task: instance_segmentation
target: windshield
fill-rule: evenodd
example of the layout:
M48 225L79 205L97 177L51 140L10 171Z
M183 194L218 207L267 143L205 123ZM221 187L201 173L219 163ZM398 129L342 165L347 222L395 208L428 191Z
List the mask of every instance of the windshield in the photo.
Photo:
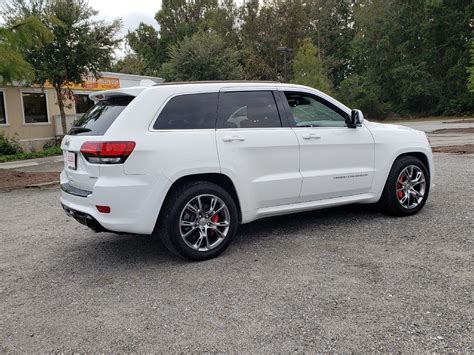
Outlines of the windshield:
M98 102L87 112L81 117L74 122L69 134L70 135L76 135L97 136L105 134L105 133L115 120L125 108L134 98L134 96L117 96Z

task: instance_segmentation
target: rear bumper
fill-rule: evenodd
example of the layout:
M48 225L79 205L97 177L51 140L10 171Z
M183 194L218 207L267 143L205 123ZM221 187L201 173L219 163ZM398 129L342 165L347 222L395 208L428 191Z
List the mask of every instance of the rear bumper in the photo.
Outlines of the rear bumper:
M87 197L92 194L92 191L89 191L76 188L72 186L68 183L62 183L60 186L61 190L69 194L76 196L83 197Z
M72 209L64 205L62 205L63 208L67 215L73 218L80 223L90 228L96 232L105 232L107 231L95 218L88 214L78 211Z
M70 185L66 175L63 171L61 175L61 195L60 200L66 213L80 222L98 231L109 231L118 233L149 234L153 232L160 209L167 192L171 185L171 181L164 176L138 175L129 175L114 177L98 177L92 191L82 190ZM110 213L101 213L97 210L97 206L110 206Z

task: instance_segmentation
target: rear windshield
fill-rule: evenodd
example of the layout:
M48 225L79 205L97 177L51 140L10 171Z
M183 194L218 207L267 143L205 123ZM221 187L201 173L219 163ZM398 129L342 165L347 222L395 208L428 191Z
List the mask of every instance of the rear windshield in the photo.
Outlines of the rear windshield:
M75 121L68 135L74 135L97 136L104 135L105 133L115 120L125 108L134 98L134 96L117 96L101 101L96 104L80 118Z

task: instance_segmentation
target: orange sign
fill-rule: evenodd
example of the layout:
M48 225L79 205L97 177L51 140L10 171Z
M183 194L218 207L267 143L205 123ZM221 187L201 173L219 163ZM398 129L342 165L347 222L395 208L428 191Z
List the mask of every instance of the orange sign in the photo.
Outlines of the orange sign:
M88 76L83 84L72 84L68 85L69 88L74 89L100 90L116 89L120 88L120 83L119 79L115 78L106 77L102 77L98 79L92 76Z
M66 84L65 87L72 89L95 90L103 90L116 89L120 88L120 80L117 78L105 77L101 77L97 79L93 76L88 76L84 81L84 82L79 84L71 83ZM52 89L52 85L50 83L46 82L44 86Z

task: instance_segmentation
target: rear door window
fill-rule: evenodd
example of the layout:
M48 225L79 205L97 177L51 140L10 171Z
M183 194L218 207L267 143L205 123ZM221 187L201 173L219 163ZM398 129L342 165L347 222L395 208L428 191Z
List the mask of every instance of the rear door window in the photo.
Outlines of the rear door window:
M219 115L222 123L220 127L227 128L263 128L282 127L280 117L272 91L246 91L244 92L224 92L220 94L219 109Z
M106 100L101 101L96 104L80 118L74 122L69 134L74 135L97 136L104 135L105 133L120 114L134 98L134 96L118 96L116 97L112 97Z
M217 103L218 93L203 93L201 94L189 94L176 96L170 99L161 112L154 124L153 128L157 130L202 129L215 129L217 114Z

